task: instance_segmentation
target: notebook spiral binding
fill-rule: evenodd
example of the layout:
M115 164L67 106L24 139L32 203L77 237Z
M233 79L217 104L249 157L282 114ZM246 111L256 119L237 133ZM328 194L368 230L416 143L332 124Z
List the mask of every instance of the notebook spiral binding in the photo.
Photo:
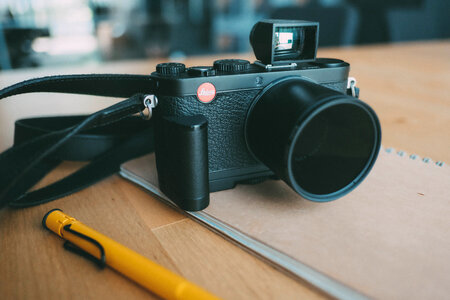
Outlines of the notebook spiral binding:
M401 150L397 151L394 148L390 147L391 148L386 148L383 150L387 153L392 153L396 154L401 157L409 157L409 159L416 160L420 160L425 163L429 164L433 164L433 163L437 166L441 167L445 165L446 164L442 161L438 161L434 162L431 158L427 157L425 157L421 158L421 157L415 154L410 154L409 156L406 152Z

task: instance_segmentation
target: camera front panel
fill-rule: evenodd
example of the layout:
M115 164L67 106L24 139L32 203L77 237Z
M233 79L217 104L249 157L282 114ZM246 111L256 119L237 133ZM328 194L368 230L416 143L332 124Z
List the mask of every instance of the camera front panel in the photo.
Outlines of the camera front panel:
M201 114L205 116L208 121L208 148L210 179L215 179L221 177L219 173L220 172L256 167L260 165L250 154L247 149L244 137L244 128L247 112L250 105L260 89L253 89L220 93L216 95L215 99L209 103L203 103L195 96L174 97L170 96L158 96L159 104L155 113L167 116L188 116Z
M215 82L221 79L225 81L238 81L243 75L214 76L195 83L197 87L197 95L157 95L160 103L154 113L164 116L191 116L201 114L208 120L208 153L210 190L215 191L232 188L237 182L246 181L252 179L270 176L274 173L263 164L256 160L249 150L246 143L244 129L249 108L260 91L270 82L258 88L253 85L249 87L236 90L218 91L210 102L205 102L200 99L202 91L199 87L206 82ZM340 92L346 93L347 78L339 81L322 83L321 85ZM284 72L280 71L270 74L274 80L293 75L301 76L305 73L298 69L296 72L290 71ZM190 78L172 78L166 81L174 86L182 87ZM315 79L320 78L321 70L325 78L329 77L330 69L314 70ZM257 74L247 74L250 78L248 82L256 82L261 75ZM336 74L342 79L342 70L336 70ZM205 92L207 101L209 95ZM208 80L214 78L215 80Z

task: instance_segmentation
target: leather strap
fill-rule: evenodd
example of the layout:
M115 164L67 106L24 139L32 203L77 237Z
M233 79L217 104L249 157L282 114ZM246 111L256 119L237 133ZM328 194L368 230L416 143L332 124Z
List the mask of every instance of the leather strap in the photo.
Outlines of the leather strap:
M79 161L91 161L87 165L70 175L48 186L22 195L8 205L12 207L26 207L45 203L71 194L89 186L119 171L121 164L126 161L154 151L153 128L153 121L146 121L136 117L130 117L113 124L75 135L64 144L39 165L37 169L44 169L49 164L49 170L43 173L43 176L64 160ZM59 121L66 117L57 117L53 118L46 118L45 124L59 126ZM29 127L30 131L23 130L27 134L35 130L39 127ZM67 117L74 120L86 117L81 116ZM16 130L15 139L22 134L17 134L19 128L16 122ZM39 118L31 119L34 123L39 123ZM54 167L51 162L55 163Z
M105 96L114 97L129 97L137 93L152 94L155 89L155 83L149 76L143 75L111 74L82 74L80 75L60 75L37 78L24 81L13 85L0 90L0 99L15 95L34 92L52 92L78 94Z
M44 203L78 191L118 171L122 162L153 151L153 123L129 116L145 109L144 94L135 94L128 99L88 116L79 116L25 119L16 121L16 128L13 147L0 154L0 208L8 204L14 207L24 207ZM0 99L8 96L36 91L72 93L120 97L129 96L135 91L145 91L150 94L154 89L154 83L149 76L136 75L90 74L88 75L73 75L55 76L33 79L8 87L0 91ZM25 193L63 160L91 160L91 163L65 178L44 188L29 193Z

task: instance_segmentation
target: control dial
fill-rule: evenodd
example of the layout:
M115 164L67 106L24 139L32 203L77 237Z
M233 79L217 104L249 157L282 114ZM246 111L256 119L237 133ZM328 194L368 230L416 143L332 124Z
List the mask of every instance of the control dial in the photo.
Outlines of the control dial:
M156 71L158 74L167 76L170 75L170 76L177 75L185 71L185 65L181 63L176 63L170 62L172 63L161 63L156 66Z
M248 70L250 66L250 62L246 60L238 59L224 59L220 60L216 60L214 63L214 67L217 71L228 72L242 72Z
M348 66L348 63L344 62L343 60L331 58L317 58L315 61L311 62L309 63L320 67L339 67Z

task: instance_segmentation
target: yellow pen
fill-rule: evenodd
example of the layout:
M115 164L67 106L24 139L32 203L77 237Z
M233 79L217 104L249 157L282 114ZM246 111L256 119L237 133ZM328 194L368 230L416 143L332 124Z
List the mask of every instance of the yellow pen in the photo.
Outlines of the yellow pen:
M151 261L143 256L120 244L69 216L58 209L52 209L44 217L42 221L43 226L98 259L102 263L107 265L134 281L158 295L167 299L220 299L180 276Z

